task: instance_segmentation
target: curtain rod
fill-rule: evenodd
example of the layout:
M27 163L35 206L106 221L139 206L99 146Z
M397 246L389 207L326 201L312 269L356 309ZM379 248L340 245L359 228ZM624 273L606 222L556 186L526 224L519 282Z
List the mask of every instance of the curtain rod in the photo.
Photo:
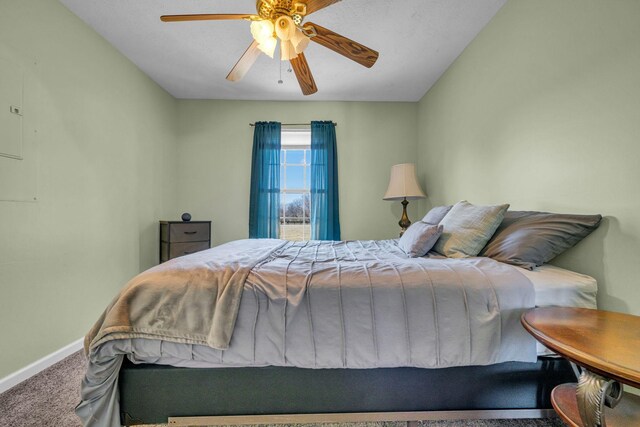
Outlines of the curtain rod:
M282 126L309 126L312 124L310 123L281 123ZM254 127L255 127L255 123L250 123L249 126ZM335 126L337 126L337 123L331 123Z

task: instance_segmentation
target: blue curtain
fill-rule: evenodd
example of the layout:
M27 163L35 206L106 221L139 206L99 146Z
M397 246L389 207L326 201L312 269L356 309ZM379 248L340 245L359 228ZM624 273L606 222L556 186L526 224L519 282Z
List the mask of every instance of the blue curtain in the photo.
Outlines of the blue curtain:
M339 206L338 187L338 171L335 126L333 122L327 122L311 121L311 180L310 184L311 198L311 238L315 240L340 240Z
M277 122L257 122L255 125L253 146L250 199L249 232L249 238L278 238L280 201L280 163L281 141L281 124Z

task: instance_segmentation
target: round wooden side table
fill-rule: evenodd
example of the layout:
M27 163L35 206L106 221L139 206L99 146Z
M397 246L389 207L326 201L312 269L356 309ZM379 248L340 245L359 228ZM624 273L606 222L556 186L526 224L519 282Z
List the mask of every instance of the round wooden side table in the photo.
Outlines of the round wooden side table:
M591 309L563 307L534 308L523 314L521 321L525 329L539 341L553 351L580 366L582 371L577 384L563 384L553 389L551 398L553 406L564 421L572 427L623 427L640 426L640 397L622 391L623 383L640 389L640 317L626 314Z

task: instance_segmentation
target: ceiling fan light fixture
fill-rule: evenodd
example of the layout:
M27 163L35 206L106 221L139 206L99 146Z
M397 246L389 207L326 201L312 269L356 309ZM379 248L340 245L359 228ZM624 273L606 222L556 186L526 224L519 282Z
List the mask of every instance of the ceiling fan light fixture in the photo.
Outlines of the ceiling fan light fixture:
M285 15L278 17L275 23L275 30L276 34L280 40L287 41L291 39L295 36L297 28L291 17Z
M296 58L298 55L295 48L293 44L290 40L282 40L281 43L281 60L284 61L289 61L292 59Z
M258 49L264 53L271 58L274 58L274 55L277 43L277 39L273 37L263 39L261 42L258 43Z
M253 21L250 26L252 36L259 44L263 40L267 38L272 38L274 33L274 27L272 22L268 20L260 20L256 21Z
M275 50L277 44L277 40L274 36L274 27L272 22L268 20L260 20L251 22L251 33L254 39L258 44L258 49L273 59Z
M303 33L300 29L296 29L295 33L291 40L297 54L301 53L306 49L310 42L310 38L303 34Z

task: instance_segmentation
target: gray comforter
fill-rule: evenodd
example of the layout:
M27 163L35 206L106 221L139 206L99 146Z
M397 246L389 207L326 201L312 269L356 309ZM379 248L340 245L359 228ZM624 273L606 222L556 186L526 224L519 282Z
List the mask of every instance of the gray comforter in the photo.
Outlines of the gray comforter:
M81 390L82 400L76 411L86 426L119 426L117 376L124 355L136 363L156 363L195 367L260 366L268 365L310 368L367 368L407 366L429 368L490 364L508 361L536 361L536 344L520 326L519 317L523 310L534 306L534 287L516 268L485 258L453 259L409 258L397 247L397 240L332 242L286 242L278 240L240 240L163 264L138 275L120 293L90 332L85 342L90 362Z

